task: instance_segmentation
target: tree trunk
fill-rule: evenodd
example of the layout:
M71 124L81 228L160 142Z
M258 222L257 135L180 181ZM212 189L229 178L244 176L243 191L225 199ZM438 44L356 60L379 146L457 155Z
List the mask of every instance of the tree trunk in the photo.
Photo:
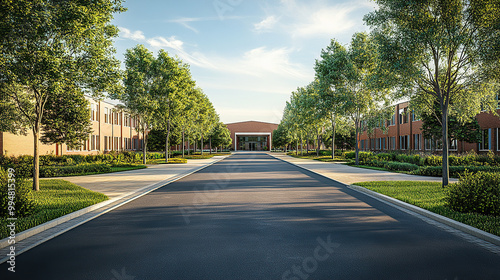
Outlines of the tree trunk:
M188 135L188 142L187 140L188 146L188 151L187 152L189 157L190 153L190 138Z
M442 145L443 145L442 152L442 184L443 188L447 186L449 183L449 157L448 153L449 153L448 130L448 107L447 105L443 105L441 106L442 110Z
M355 123L356 128L355 129L355 164L358 165L359 165L359 120L356 120Z
M168 163L169 155L169 142L170 126L170 121L168 121L167 124L166 142L165 147L165 163Z
M210 135L209 142L209 146L210 154L212 154L212 142L211 141L212 137Z
M182 156L184 159L185 153L185 132L183 127L182 136Z
M334 115L332 118L332 160L334 159L335 153L335 132L336 128L335 117Z
M147 156L146 158L147 153L146 149L147 147L147 143L146 134L144 130L143 133L143 148L142 146L143 154L143 164L145 165L147 161ZM139 143L139 138L138 141Z
M296 143L296 155L298 155L298 141L299 141L297 138Z
M309 153L309 134L307 134L306 137L306 149L308 155Z
M200 148L201 152L201 155L203 155L203 151L204 147L203 142L203 135L201 135L201 143L199 144L201 144Z
M39 183L39 143L40 130L40 126L38 123L33 130L34 143L34 147L33 168L33 189L34 191L38 191L40 190Z
M303 139L301 134L300 141L300 148L301 156L303 156Z
M320 135L318 131L317 136L317 155L319 158L320 146Z

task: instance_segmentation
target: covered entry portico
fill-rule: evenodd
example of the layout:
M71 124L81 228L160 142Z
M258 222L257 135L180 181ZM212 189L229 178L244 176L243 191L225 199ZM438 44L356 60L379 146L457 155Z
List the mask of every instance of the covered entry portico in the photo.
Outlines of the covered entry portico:
M269 150L271 146L271 133L247 132L243 133L235 133L234 150L236 151L240 150L247 151L258 151Z

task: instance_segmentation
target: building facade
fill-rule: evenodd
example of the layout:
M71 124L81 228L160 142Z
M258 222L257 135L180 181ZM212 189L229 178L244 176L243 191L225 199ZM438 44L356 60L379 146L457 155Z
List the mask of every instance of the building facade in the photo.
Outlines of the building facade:
M422 131L422 122L414 112L409 109L409 102L404 102L394 106L394 113L391 119L381 124L386 126L385 132L379 128L374 129L373 133L369 134L365 129L360 136L359 149L369 151L395 151L438 152L442 150L442 145L440 139L433 140L429 139L424 139ZM461 153L473 150L478 153L486 153L490 150L500 155L500 118L489 112L482 112L476 116L476 118L481 128L481 141L478 143L468 143L464 141L458 141L454 139L450 139L449 148L450 152ZM500 110L496 111L500 114Z
M231 137L233 142L233 151L264 151L272 149L272 133L278 126L278 124L255 121L247 121L243 122L225 124L231 133Z
M78 149L69 149L65 144L61 145L54 144L50 145L40 143L39 149L41 155L48 154L58 155L67 154L83 154L81 155L105 153L112 151L137 151L142 149L143 141L142 135L138 132L136 128L138 124L137 119L119 110L111 103L103 101L96 101L91 98L86 97L90 104L90 116L93 132L89 135L89 139ZM16 156L23 155L32 155L34 148L34 142L32 133L28 131L28 135L16 135L6 132L0 132L0 155Z

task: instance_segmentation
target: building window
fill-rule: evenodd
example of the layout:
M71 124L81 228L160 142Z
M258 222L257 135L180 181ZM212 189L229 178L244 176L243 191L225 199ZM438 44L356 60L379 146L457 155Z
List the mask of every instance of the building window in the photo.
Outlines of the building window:
M403 150L407 150L409 147L408 143L409 141L409 135L404 135L406 136L401 136L399 137L400 149Z
M104 150L107 151L108 149L108 143L107 138L109 137L105 136L104 137Z
M424 139L424 150L432 150L432 144L431 139Z
M393 125L395 125L395 115L396 114L392 115L390 122L391 127Z
M390 137L390 148L391 150L395 150L396 148L396 137Z
M482 151L490 150L491 148L491 129L483 129L481 133L481 140L479 144L479 150Z
M364 146L365 140L361 140L360 143L360 149L363 150L364 150Z
M421 134L414 134L414 149L417 150L421 150Z
M95 121L95 116L96 112L95 108L95 104L92 103L90 106L91 106L91 116L90 116L92 121Z
M404 108L399 110L399 123L401 124L408 123L408 108Z
M109 121L109 108L105 107L104 118L104 123L108 123Z
M458 148L458 141L455 139L451 139L450 141L449 150L454 151L456 151Z
M496 128L496 145L497 151L500 151L500 142L499 138L500 134L500 128Z

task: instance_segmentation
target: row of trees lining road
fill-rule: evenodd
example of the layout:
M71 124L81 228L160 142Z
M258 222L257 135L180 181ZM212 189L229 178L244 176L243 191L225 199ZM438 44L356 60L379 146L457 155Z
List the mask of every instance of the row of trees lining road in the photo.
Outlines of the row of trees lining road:
M181 143L184 156L184 144L186 138L200 140L201 153L203 154L204 140L208 139L211 152L213 139L217 145L226 147L232 143L227 127L219 121L219 117L209 99L195 83L191 76L188 65L184 63L179 59L171 57L163 50L159 51L157 57L141 44L128 50L125 56L126 71L124 81L125 88L123 92L115 93L113 97L122 101L127 112L139 118L138 130L142 133L144 141L143 158L145 164L149 132L154 129L159 134L164 135L165 159L168 163L170 146ZM173 133L183 137L177 137L177 141L170 141Z
M156 59L148 55L138 58L135 65L138 77L128 70L125 79L118 60L114 57L113 38L118 37L118 28L110 23L114 14L126 11L120 0L82 1L59 1L17 0L2 2L0 8L0 131L26 135L30 131L33 135L33 190L39 191L39 143L54 144L65 144L70 148L80 147L88 138L91 131L90 110L85 94L97 100L107 97L123 97L127 106L117 106L120 111L130 111L141 120L139 130L146 134L154 127L163 129L167 132L165 145L168 146L168 141L172 128L179 127L190 133L190 137L215 139L218 145L225 146L231 141L207 97L196 87L185 64L168 56L166 52L161 51ZM136 97L124 98L133 91L140 93Z
M448 1L419 1L375 0L378 5L377 10L365 16L364 20L372 29L370 33L355 33L350 44L347 48L335 40L321 52L321 57L315 64L316 78L314 83L293 93L290 101L286 104L282 120L276 132L278 143L282 145L299 141L306 130L311 129L305 124L311 124L307 110L317 110L323 117L318 120L328 118L334 132L338 127L339 119L347 120L355 131L356 164L359 164L359 137L364 128L384 127L388 112L385 108L390 108L388 100L409 100L413 110L426 121L426 131L435 131L437 121L441 131L443 160L443 187L449 184L448 160L450 137L449 131L450 119L454 126L476 128L473 118L483 109L496 114L497 102L496 97L500 89L500 2L495 0L477 1L452 0ZM454 139L474 140L474 134L453 131ZM317 95L304 94L312 87L317 91ZM303 101L299 96L310 96L312 102ZM308 108L302 108L307 104L314 104Z
M286 105L283 117L278 131L286 132L287 136L283 138L302 143L302 136L310 132L317 136L319 143L321 132L330 130L331 142L335 144L335 134L345 135L350 133L350 129L354 130L356 137L355 149L356 153L356 164L359 164L359 137L362 131L363 117L378 109L379 104L387 104L386 98L388 91L380 88L378 83L373 82L376 77L377 55L376 46L372 36L365 33L355 33L348 49L335 40L321 52L321 59L315 62L316 80L304 88L298 88L292 95L290 101ZM332 159L335 155L335 150L332 145ZM320 147L318 142L317 154Z
M114 58L113 39L118 33L118 29L109 23L114 13L126 11L121 4L122 0L80 1L61 1L17 0L15 1L3 1L0 8L0 118L0 130L15 133L26 133L29 129L33 135L34 144L33 177L33 189L39 191L39 145L43 127L47 129L45 140L52 138L51 133L61 129L61 123L69 116L54 107L58 104L65 104L64 109L69 109L70 104L75 106L80 113L84 92L99 99L106 92L114 92L119 90L121 76L119 68L120 62ZM67 135L62 138L51 140L54 144L76 136L69 131ZM78 130L82 127L77 124L66 128ZM47 117L62 117L57 121L49 121ZM87 120L89 114L87 109Z

